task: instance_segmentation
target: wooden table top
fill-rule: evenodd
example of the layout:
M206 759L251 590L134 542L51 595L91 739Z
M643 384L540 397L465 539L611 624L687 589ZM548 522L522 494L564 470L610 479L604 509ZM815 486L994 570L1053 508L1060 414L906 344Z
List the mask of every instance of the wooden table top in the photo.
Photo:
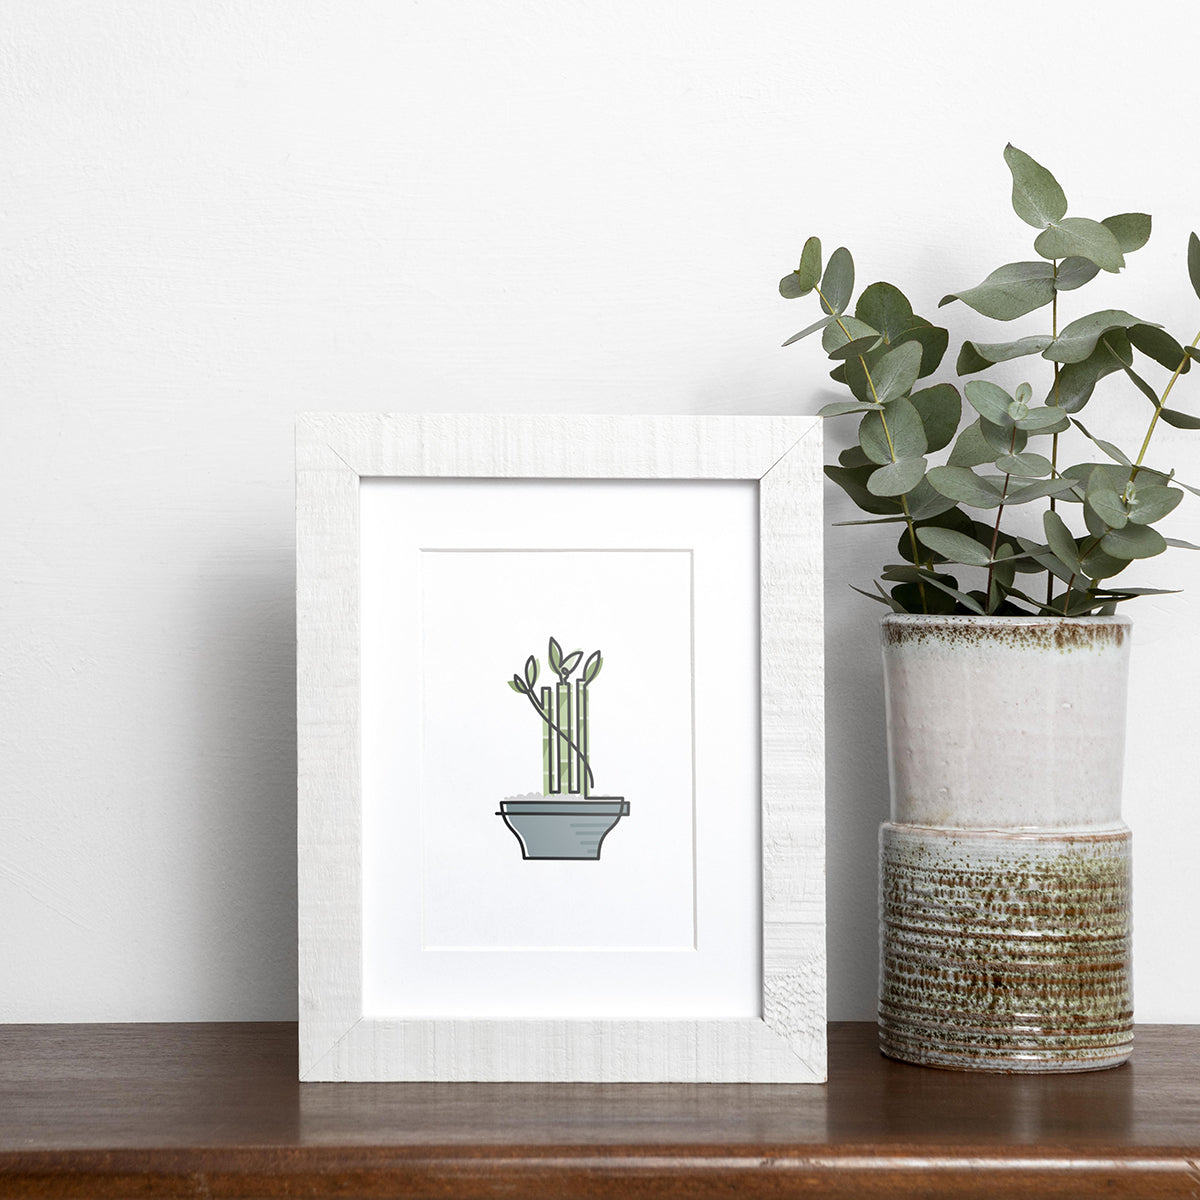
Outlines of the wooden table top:
M900 1065L878 1055L873 1024L831 1024L828 1085L370 1084L298 1083L294 1024L0 1026L0 1196L278 1197L287 1196L489 1198L760 1197L1061 1196L1200 1197L1200 1026L1141 1026L1132 1063L1112 1071L1039 1077L964 1074Z

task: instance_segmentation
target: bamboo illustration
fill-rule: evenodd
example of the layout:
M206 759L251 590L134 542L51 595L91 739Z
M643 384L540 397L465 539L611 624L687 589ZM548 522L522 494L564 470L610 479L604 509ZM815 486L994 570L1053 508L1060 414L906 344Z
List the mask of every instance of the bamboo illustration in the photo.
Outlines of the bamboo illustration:
M520 843L522 860L599 860L601 847L610 832L631 810L624 796L596 795L596 782L591 763L591 688L604 662L598 649L585 658L582 649L565 654L556 639L549 638L548 662L557 679L539 687L540 663L534 655L527 657L522 673L513 675L507 686L527 699L540 719L543 798L525 795L505 798L496 813Z
M558 676L558 684L536 688L540 667L537 657L527 657L523 674L514 674L508 687L526 696L542 721L541 769L544 796L567 794L590 796L595 786L594 774L589 759L589 686L599 673L603 660L599 651L594 651L584 663L581 675L572 690L570 676L584 659L583 651L576 650L564 655L557 640L550 637L548 658L551 668Z

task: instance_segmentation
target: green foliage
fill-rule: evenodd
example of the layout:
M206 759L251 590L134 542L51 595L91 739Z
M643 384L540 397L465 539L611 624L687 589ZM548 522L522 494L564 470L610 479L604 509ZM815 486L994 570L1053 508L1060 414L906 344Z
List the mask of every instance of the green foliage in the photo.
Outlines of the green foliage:
M961 340L955 362L957 376L975 376L1000 364L1027 358L1041 368L1044 383L1023 383L1012 392L990 380L970 378L962 392L946 381L912 389L937 371L949 346L950 331L915 313L908 297L894 284L876 281L861 291L853 308L855 270L850 251L840 246L823 265L819 239L806 241L798 268L780 281L780 293L790 299L816 293L822 316L784 344L820 333L833 380L849 389L850 398L823 405L821 416L857 418L858 438L825 472L869 518L844 524L896 523L901 528L897 562L884 567L872 590L854 589L897 612L1085 615L1111 611L1118 602L1163 590L1109 584L1133 562L1176 548L1198 549L1154 529L1194 488L1145 462L1158 423L1184 430L1200 430L1200 417L1165 403L1200 351L1200 334L1187 346L1158 324L1117 308L1084 313L1060 325L1059 295L1070 296L1103 272L1118 273L1150 236L1152 219L1144 213L1122 213L1099 220L1068 214L1067 197L1051 172L1010 144L1003 154L1012 175L1012 209L1037 232L1032 246L1040 260L1005 264L974 286L944 295L938 308L960 301L985 318L1006 323L1051 306L1041 331L1001 341ZM1134 454L1095 434L1077 418L1100 383L1113 375L1152 404L1145 435ZM1042 541L1012 534L1001 524L1016 505L1041 506ZM1200 299L1200 238L1193 232L1187 244L1187 275ZM1069 447L1094 445L1108 461L1065 461ZM1144 376L1165 371L1157 386Z

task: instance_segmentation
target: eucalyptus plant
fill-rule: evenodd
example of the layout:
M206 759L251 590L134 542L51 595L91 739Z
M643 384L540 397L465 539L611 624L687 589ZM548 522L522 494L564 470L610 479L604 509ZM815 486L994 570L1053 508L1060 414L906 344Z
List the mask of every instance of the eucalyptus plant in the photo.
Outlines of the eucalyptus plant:
M1177 382L1199 355L1200 332L1186 348L1159 324L1114 308L1091 312L1060 325L1060 295L1078 290L1102 272L1117 273L1150 236L1151 216L1129 212L1097 220L1067 215L1068 201L1053 174L1010 144L1003 153L1012 176L1012 205L1018 217L1039 231L1032 244L1038 260L1001 265L976 286L948 294L938 307L961 302L983 317L1005 323L1048 308L1043 331L1008 341L963 340L955 361L957 376L977 376L999 363L1038 356L1041 381L1021 383L1012 393L985 378L971 378L960 390L949 382L920 383L935 373L949 347L949 331L914 313L909 300L892 283L875 282L862 291L850 315L855 278L852 254L841 246L824 262L819 238L807 239L797 268L780 281L779 290L788 300L815 294L823 316L783 344L819 333L835 379L853 397L825 405L821 417L858 417L858 439L825 471L870 518L845 524L902 524L897 563L885 566L872 592L855 589L899 612L1078 616L1111 613L1119 601L1166 590L1124 585L1115 579L1133 562L1160 554L1170 546L1200 549L1154 528L1189 493L1199 492L1147 458L1158 424L1200 430L1200 419L1166 405ZM1098 435L1078 416L1106 376L1119 376L1130 393L1150 403L1144 438L1131 453ZM1186 262L1192 288L1200 299L1200 239L1190 234ZM1033 502L1042 508L1041 523L1021 517L1011 529L1013 511ZM1085 446L1085 461L1066 461L1070 444ZM932 466L929 456L948 449L945 461ZM1159 371L1166 375L1156 387L1145 377Z

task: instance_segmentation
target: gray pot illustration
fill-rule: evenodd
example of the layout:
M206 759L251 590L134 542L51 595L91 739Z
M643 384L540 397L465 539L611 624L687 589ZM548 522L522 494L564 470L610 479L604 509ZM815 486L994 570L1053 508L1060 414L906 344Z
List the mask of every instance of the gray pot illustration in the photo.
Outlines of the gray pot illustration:
M541 667L535 656L528 656L522 674L514 674L508 685L513 691L526 697L541 721L542 793L505 799L496 813L517 838L524 859L577 860L599 860L602 843L621 818L629 814L630 804L624 797L593 796L594 776L589 759L589 691L604 663L599 649L585 659L580 649L564 655L559 643L551 636L548 653L549 665L558 677L556 685L536 687ZM572 683L569 676L583 663L579 678Z
M602 843L621 817L629 814L629 802L620 797L595 797L584 802L559 799L509 799L501 802L500 815L521 844L524 859L599 859Z

